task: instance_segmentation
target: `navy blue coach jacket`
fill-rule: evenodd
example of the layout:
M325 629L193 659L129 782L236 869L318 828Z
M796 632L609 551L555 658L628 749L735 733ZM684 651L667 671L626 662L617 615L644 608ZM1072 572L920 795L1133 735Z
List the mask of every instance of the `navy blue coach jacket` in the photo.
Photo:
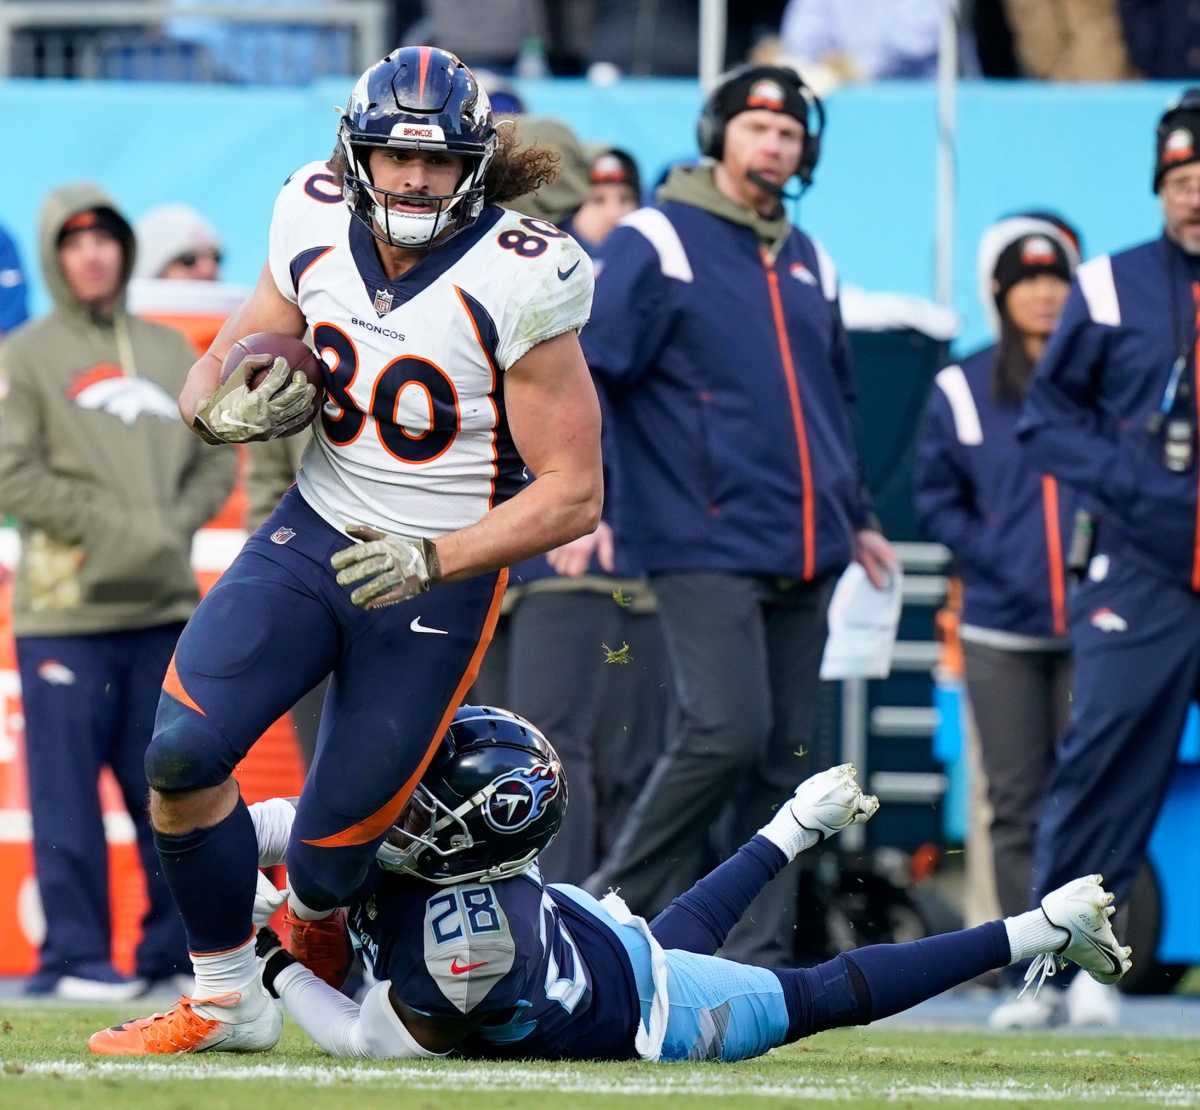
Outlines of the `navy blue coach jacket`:
M1197 516L1196 424L1200 418L1200 399L1196 387L1197 322L1200 317L1200 270L1193 259L1164 237L1110 256L1098 256L1079 267L1058 327L1036 369L1018 428L1018 437L1027 445L1035 464L1088 495L1102 514L1101 545L1116 545L1151 572L1200 590L1200 534ZM1173 364L1181 354L1187 361L1170 408L1172 414L1191 421L1192 460L1186 472L1175 473L1164 466L1163 433L1148 426L1149 417L1172 398L1168 385Z
M772 255L753 229L689 203L670 201L632 213L605 243L591 321L582 334L583 349L610 402L619 462L617 529L646 571L698 570L766 574L806 580L843 569L853 555L852 531L875 525L861 476L853 430L854 389L833 264L819 245L794 227Z
M930 537L952 549L964 587L963 625L1024 637L1065 638L1067 634L1065 554L1079 496L1050 475L1039 472L1015 433L1021 405L996 399L991 385L995 345L939 372L931 392L917 448L914 475L914 502L921 527Z

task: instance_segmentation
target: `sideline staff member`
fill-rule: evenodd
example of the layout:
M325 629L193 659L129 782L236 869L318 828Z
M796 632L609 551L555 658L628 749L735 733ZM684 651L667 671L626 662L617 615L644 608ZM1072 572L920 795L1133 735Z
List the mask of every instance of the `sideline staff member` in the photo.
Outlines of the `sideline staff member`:
M632 811L608 863L588 881L593 890L617 885L640 912L659 908L703 873L706 832L728 802L735 802L734 845L763 823L790 783L803 777L832 585L853 557L882 583L895 559L878 528L863 484L853 432L854 389L834 266L820 245L790 224L780 200L793 175L807 186L817 163L823 109L795 70L756 65L734 70L713 89L699 120L698 137L705 164L673 170L653 206L630 214L607 243L591 324L582 337L588 361L610 400L618 459L616 529L652 580L673 672L682 721ZM783 881L761 894L725 949L744 962L791 962L796 886Z
M1075 683L1070 725L1056 753L1034 855L1034 901L1073 874L1101 871L1119 901L1127 895L1169 785L1185 717L1200 688L1200 522L1197 499L1197 429L1200 401L1196 378L1197 317L1200 299L1200 88L1192 88L1164 114L1158 125L1153 186L1161 201L1165 227L1161 238L1080 265L1061 320L1035 375L1018 431L1036 464L1091 497L1100 517L1087 573L1071 602L1070 631L1075 658Z

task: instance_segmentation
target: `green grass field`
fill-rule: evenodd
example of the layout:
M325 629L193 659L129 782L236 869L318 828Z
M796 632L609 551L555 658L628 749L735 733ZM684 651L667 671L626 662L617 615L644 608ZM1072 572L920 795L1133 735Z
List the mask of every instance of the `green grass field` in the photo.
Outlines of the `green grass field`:
M395 1064L334 1062L313 1049L292 1026L274 1053L242 1057L218 1054L168 1059L104 1061L89 1057L83 1045L89 1032L129 1014L100 1010L0 1007L0 1107L28 1109L79 1107L88 1110L181 1110L192 1108L252 1107L256 1110L323 1110L338 1107L438 1110L576 1105L660 1107L782 1106L804 1102L807 1106L950 1107L999 1102L1012 1106L1200 1106L1200 1039L922 1032L896 1029L846 1030L824 1034L757 1060L735 1065L694 1065L429 1062Z

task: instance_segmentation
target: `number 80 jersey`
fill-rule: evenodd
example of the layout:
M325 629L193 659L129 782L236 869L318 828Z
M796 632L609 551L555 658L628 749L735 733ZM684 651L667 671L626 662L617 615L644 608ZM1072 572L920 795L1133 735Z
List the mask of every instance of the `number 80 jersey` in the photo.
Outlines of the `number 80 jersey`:
M470 525L521 488L527 476L507 426L503 374L535 345L586 324L591 308L593 277L590 259L571 237L547 222L488 205L474 225L429 252L396 282L386 278L370 231L351 214L326 163L313 162L292 174L277 199L270 229L269 268L280 293L300 308L311 330L313 344L326 366L326 399L302 462L297 484L306 501L334 528L360 522L391 533L432 538Z

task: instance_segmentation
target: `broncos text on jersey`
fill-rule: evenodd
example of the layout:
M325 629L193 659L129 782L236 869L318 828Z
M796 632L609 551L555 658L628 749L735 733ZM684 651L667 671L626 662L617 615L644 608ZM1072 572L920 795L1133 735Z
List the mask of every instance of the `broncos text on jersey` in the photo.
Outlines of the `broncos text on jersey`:
M592 263L574 239L549 223L490 205L472 226L431 252L395 282L386 278L369 230L351 216L327 164L314 161L295 172L278 195L270 229L269 267L281 295L299 306L312 332L312 343L328 368L326 400L300 467L299 488L307 503L336 529L358 522L389 532L429 539L470 525L524 485L523 465L507 428L503 374L536 344L583 327L590 313L593 285Z

